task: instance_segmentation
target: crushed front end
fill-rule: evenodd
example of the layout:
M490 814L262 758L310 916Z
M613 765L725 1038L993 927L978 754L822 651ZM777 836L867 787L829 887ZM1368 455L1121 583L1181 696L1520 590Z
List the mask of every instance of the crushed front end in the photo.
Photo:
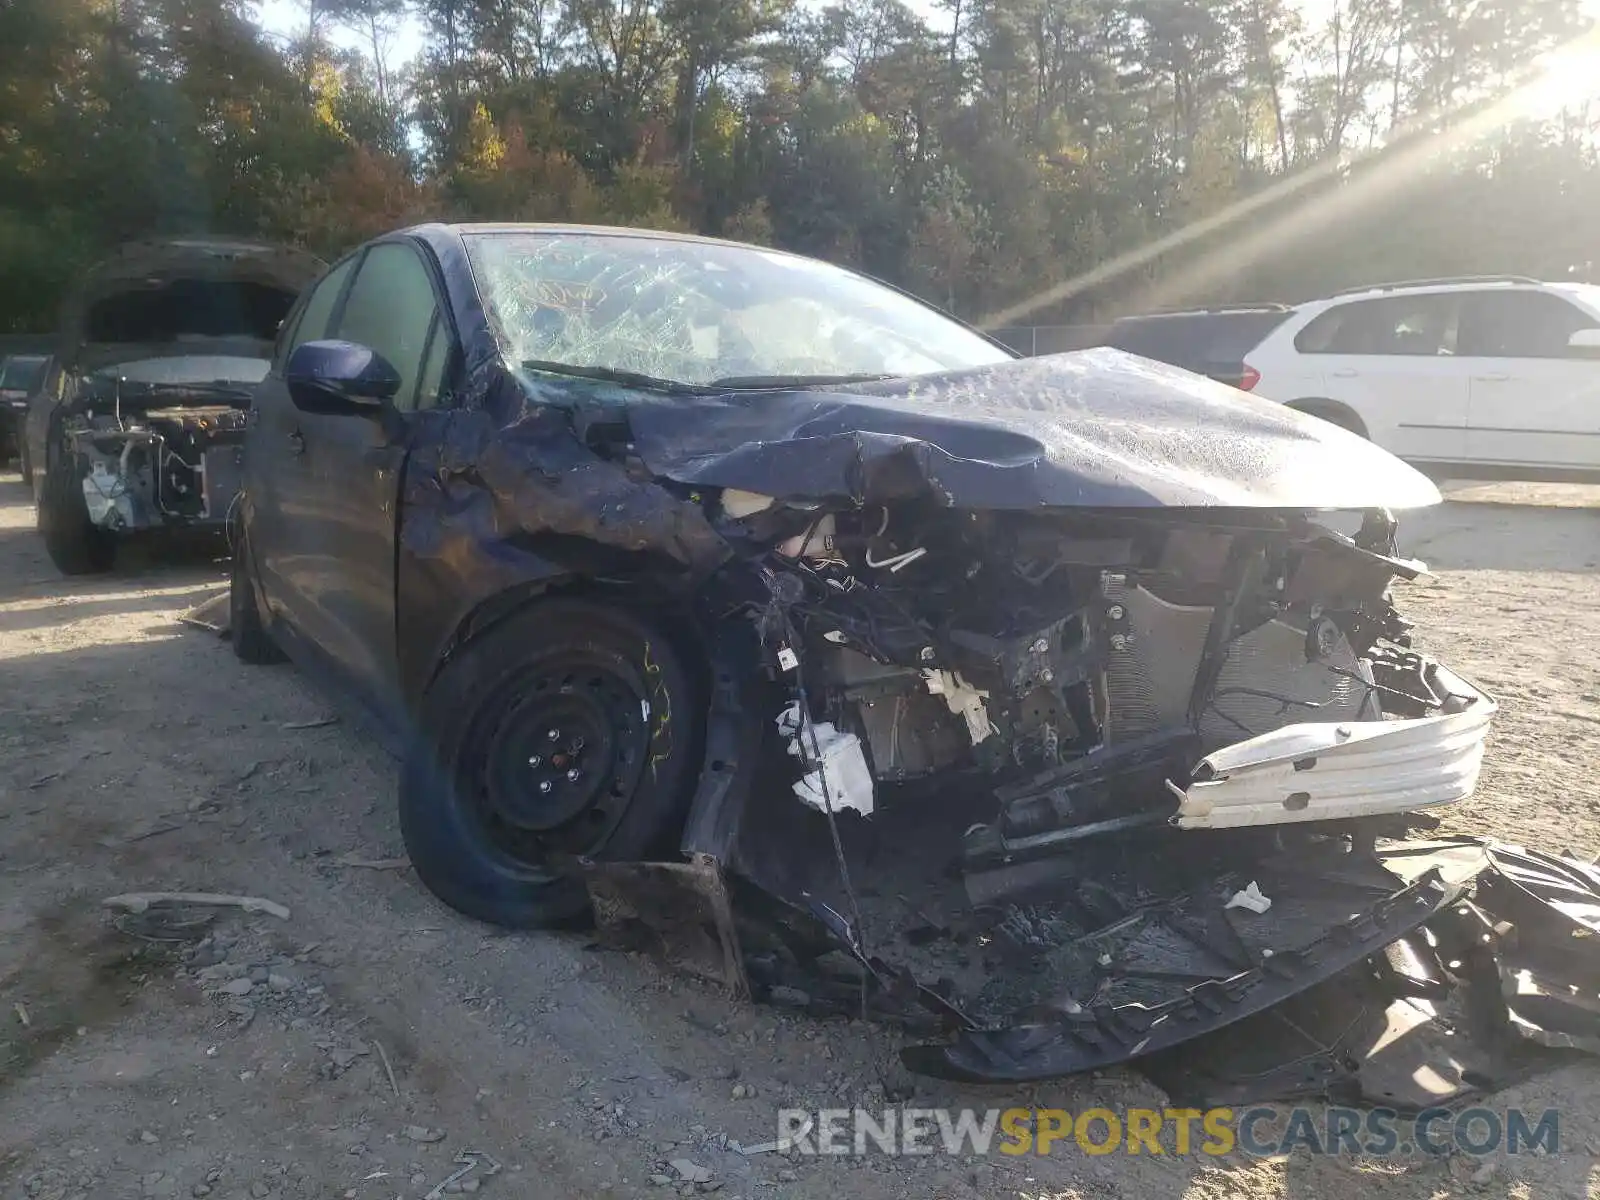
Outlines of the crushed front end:
M713 618L717 688L704 783L682 844L696 865L682 872L738 924L736 956L726 935L707 943L707 970L767 997L850 1013L863 1008L957 1036L907 1051L907 1064L924 1072L977 1080L1041 1079L1150 1053L1231 1023L1350 967L1423 924L1460 891L1434 874L1405 880L1383 867L1373 844L1473 792L1496 704L1472 684L1415 649L1389 591L1424 568L1396 555L1394 518L1375 509L1347 536L1303 511L1254 509L983 511L926 504L796 505L732 488L700 502L738 554L706 591ZM731 904L706 883L712 863L724 871ZM618 873L595 866L590 886L599 897Z

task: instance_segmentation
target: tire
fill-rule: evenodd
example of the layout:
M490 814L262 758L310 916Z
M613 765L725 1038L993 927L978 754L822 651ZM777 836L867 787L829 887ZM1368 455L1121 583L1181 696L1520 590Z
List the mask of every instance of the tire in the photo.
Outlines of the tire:
M91 523L83 495L76 456L65 454L57 457L46 470L37 511L37 521L50 559L63 574L70 576L105 573L111 570L115 560L115 537Z
M488 923L516 928L559 928L581 922L589 913L587 893L578 880L558 873L552 855L629 861L674 849L698 781L704 738L704 691L674 645L648 618L619 606L573 599L550 599L519 611L465 644L449 658L422 699L417 731L407 751L400 787L400 826L411 861L425 885L451 908Z
M231 556L230 585L230 637L234 654L242 662L252 665L271 665L285 661L285 655L266 630L262 621L255 589L248 546L241 535L236 541Z
M1368 432L1364 424L1356 414L1341 405L1329 403L1309 402L1289 405L1293 409L1318 418L1363 438L1368 438Z

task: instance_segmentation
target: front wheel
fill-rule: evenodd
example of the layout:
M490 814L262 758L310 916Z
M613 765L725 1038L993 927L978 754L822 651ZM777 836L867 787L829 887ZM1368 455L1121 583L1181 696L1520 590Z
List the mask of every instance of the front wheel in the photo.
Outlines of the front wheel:
M76 454L60 454L47 466L37 509L37 522L48 554L55 566L65 575L103 574L113 567L115 556L115 538L91 522L83 493Z
M400 783L400 824L406 847L420 878L441 900L462 913L493 924L523 928L560 927L585 917L589 904L582 884L556 870L560 858L635 860L674 849L698 780L705 729L702 690L671 641L646 617L620 606L572 599L538 601L468 642L448 659L424 697Z

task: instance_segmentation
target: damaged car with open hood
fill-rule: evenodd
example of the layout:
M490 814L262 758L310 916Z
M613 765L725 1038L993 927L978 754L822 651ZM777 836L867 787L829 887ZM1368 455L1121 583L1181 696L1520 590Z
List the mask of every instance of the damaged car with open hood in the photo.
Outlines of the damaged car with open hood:
M289 248L210 238L176 238L130 243L86 273L67 301L57 345L60 399L49 405L42 460L32 462L40 532L53 563L67 575L98 573L112 568L119 540L185 531L220 533L241 478L242 441L253 388L264 377L280 323L302 289L326 265L309 254Z
M1468 679L1416 649L1391 593L1425 569L1397 552L1395 512L1439 501L1431 481L1358 436L1191 374L1106 348L1025 360L917 300L853 272L767 248L625 229L430 224L375 240L333 266L290 313L248 431L228 619L236 653L255 663L287 656L346 700L402 755L401 828L418 876L453 908L499 925L548 928L584 918L755 997L882 1016L935 1035L906 1054L916 1069L968 1079L1037 1079L1151 1053L1260 1011L1410 935L1460 894L1438 870L1398 870L1376 849L1473 792L1496 703Z

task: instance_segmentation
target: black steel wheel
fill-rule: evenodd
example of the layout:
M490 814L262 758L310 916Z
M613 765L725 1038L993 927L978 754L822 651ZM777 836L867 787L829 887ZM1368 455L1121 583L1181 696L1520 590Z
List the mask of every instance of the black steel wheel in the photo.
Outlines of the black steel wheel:
M704 706L696 680L669 639L641 615L619 607L571 599L539 601L468 642L448 660L423 699L418 734L409 750L401 790L401 824L409 854L424 883L449 905L478 919L519 928L568 924L587 913L586 893L558 867L575 856L625 860L672 852L697 781L703 741Z
M77 455L63 453L55 456L46 469L37 509L37 526L43 537L47 553L57 569L67 576L110 572L114 564L116 545L114 536L91 522L82 489L83 475Z

